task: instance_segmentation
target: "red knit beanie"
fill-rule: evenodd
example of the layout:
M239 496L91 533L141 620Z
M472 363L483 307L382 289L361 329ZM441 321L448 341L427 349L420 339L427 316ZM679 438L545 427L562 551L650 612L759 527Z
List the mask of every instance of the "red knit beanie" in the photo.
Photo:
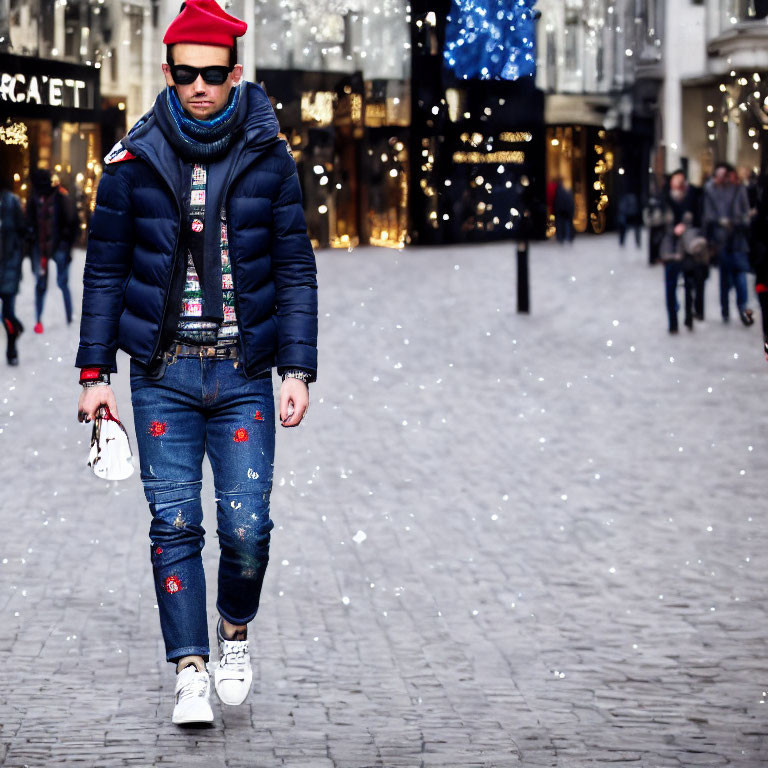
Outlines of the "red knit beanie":
M234 47L235 39L244 35L247 29L247 23L225 12L215 0L187 0L183 5L180 13L170 24L163 39L164 45L172 45L178 43L188 43Z

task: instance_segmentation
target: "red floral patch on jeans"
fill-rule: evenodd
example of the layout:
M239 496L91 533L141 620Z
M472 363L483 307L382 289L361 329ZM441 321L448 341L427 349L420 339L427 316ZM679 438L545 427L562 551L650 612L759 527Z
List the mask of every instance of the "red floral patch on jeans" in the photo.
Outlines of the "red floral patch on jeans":
M247 430L243 428L238 428L235 432L233 439L236 442L243 442L248 441L249 438Z
M181 583L178 577L174 575L168 577L165 581L165 588L168 593L171 594L177 593L181 588Z
M157 437L164 435L167 431L167 422L153 421L150 425L148 430L150 435Z
M265 419L264 418L260 410L257 410L254 416L254 419L258 421L262 421Z

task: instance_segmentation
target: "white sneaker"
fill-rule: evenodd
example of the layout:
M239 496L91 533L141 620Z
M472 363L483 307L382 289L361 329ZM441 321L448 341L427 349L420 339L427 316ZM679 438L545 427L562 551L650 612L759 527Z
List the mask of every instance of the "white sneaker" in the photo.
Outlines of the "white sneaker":
M251 689L252 679L252 672L248 640L227 640L222 636L221 627L221 620L218 621L217 631L219 654L219 661L214 670L215 689L219 698L223 704L235 706L243 703Z
M192 663L176 675L175 696L175 703L172 720L173 724L206 723L213 723L214 717L209 701L210 689L210 678L207 671L201 671Z

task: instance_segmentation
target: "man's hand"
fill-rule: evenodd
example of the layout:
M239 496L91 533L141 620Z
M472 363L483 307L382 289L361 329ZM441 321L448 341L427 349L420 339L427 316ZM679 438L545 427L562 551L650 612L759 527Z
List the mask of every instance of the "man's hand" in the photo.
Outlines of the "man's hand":
M280 418L282 426L287 427L299 426L307 411L309 403L309 389L307 384L299 379L288 376L281 384L280 397Z
M111 386L98 386L84 387L80 395L78 405L78 421L87 423L96 419L101 406L106 405L115 419L119 419L115 397Z

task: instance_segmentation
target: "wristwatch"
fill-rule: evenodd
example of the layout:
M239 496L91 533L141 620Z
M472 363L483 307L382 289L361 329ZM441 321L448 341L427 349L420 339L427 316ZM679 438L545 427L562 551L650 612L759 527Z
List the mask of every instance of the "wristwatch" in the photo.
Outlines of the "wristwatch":
M106 386L110 385L110 373L109 369L91 367L87 368L82 368L80 375L79 382L83 387L102 386Z
M309 372L297 369L293 370L289 370L282 373L282 379L284 382L286 378L296 378L302 380L306 385L311 381L312 376Z

